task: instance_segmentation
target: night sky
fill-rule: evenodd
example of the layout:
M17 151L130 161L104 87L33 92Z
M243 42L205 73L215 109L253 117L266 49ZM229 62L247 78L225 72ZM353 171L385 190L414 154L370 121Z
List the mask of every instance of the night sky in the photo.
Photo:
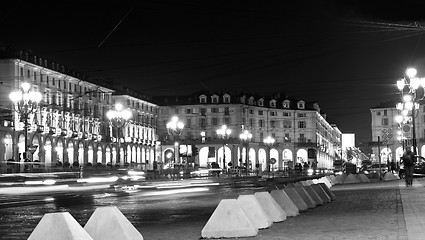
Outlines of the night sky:
M14 1L0 6L0 44L24 50L30 50L35 54L63 65L94 78L121 83L149 95L189 94L201 90L219 91L234 90L266 95L279 92L307 101L317 101L331 122L336 123L344 133L355 133L357 145L371 141L370 120L370 108L384 101L398 98L395 82L403 76L405 69L409 66L417 67L419 75L425 75L425 42L421 20L425 17L423 1L401 1L396 5L386 1L346 1L297 1L293 4L286 1L192 1L113 1Z

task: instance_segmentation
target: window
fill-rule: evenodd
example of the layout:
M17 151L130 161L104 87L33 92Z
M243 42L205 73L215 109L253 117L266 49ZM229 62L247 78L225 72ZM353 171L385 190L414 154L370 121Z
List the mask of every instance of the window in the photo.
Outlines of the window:
M387 110L384 110L383 113L384 116L387 116Z
M277 101L274 100L270 101L270 107L276 107L276 102Z
M228 107L225 107L224 110L224 115L228 115L226 116L230 115L230 112Z
M218 113L218 111L219 113L218 108L211 108L211 112L214 113Z
M206 127L206 119L205 118L201 118L199 124L200 122L200 127L201 129L205 129Z
M307 142L307 141L304 134L300 134L299 137L298 142Z
M188 108L187 110L186 108L186 114L191 114L192 110L193 109Z
M254 121L251 117L249 120L249 125L252 127L254 123Z
M259 135L260 139L260 142L263 142L263 137L264 139L263 135L264 136L262 132L261 131Z
M298 124L298 128L306 128L306 122L304 121L299 121Z
M212 118L212 126L218 126L218 118Z
M21 66L20 71L20 76L23 77L24 75L24 70Z
M264 127L264 120L263 119L259 119L258 122L258 126L260 127Z
M306 117L306 113L298 113L298 115L296 116L301 117Z
M389 124L388 118L383 118L382 121L382 125L384 126L388 126Z
M263 99L259 99L258 101L258 105L261 106L265 105L264 104L264 100Z
M191 127L192 123L191 119L186 119L186 127L189 128Z
M27 78L30 78L30 74L31 76L30 71L28 68L27 73Z
M291 113L287 112L283 112L283 116L286 117L292 116L291 115Z
M277 116L277 115L276 111L270 111L270 116Z
M289 133L285 133L284 138L284 142L291 142L291 139Z
M290 102L287 100L285 100L282 105L283 105L283 108L290 108Z
M376 115L380 116L380 111L378 111L377 110Z
M261 110L259 110L258 113L258 115L263 115L263 111Z
M250 114L254 114L254 112L251 108L250 110Z
M230 118L227 117L222 120L224 120L224 124L226 125L230 125L231 123Z
M275 128L276 126L275 127L276 123L274 120L271 120L270 123L270 127Z
M230 96L226 95L223 97L223 102L226 103L230 103Z
M297 105L299 109L304 109L305 108L305 104L304 101L299 101Z
M200 115L202 116L206 116L206 108L201 108L200 111Z
M212 103L218 103L218 97L216 96L212 96Z
M291 128L291 121L289 120L283 120L283 127L286 128Z

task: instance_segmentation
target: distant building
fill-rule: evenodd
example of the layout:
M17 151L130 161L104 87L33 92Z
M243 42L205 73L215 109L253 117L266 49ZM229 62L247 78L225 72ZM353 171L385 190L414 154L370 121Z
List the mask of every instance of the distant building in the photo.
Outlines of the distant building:
M326 119L326 115L321 113L320 107L317 103L294 99L278 94L274 96L259 96L247 94L215 93L195 93L189 96L170 96L154 97L154 102L160 106L158 130L159 139L163 141L163 151L174 151L174 142L179 141L182 145L195 146L200 153L195 157L181 158L177 161L186 161L201 166L207 166L214 162L225 168L232 166L246 166L250 169L266 170L268 156L267 147L262 141L268 136L274 137L275 142L270 151L270 157L275 159L277 163L271 164L271 170L283 169L288 167L293 168L295 163L308 162L310 166L317 165L317 168L331 169L341 147L341 132L335 125L331 125ZM167 134L166 124L173 116L177 116L184 122L185 126L179 138L175 139ZM226 140L220 139L216 132L223 124L232 130L230 137ZM248 130L252 134L252 138L248 145L242 141L239 137L244 130ZM171 158L164 158L165 164L175 161ZM246 153L247 145L249 150L248 157ZM225 145L225 151L223 156L223 145ZM225 163L222 162L225 156Z
M392 161L399 163L401 157L406 146L411 147L412 145L412 126L409 124L403 128L404 124L400 125L395 121L395 117L401 114L399 110L396 109L396 101L388 101L370 109L371 113L371 121L372 139L371 144L373 152L371 161L377 163L381 160L381 163L388 163ZM416 135L418 150L418 154L424 156L425 152L425 147L424 142L425 137L423 121L424 117L424 105L421 105L417 111L416 122Z
M117 91L98 82L91 80L60 65L46 60L26 52L16 52L3 49L0 53L0 140L0 172L21 172L25 149L22 117L13 110L13 105L9 97L10 93L19 89L22 82L30 82L33 91L38 91L42 93L43 97L37 112L30 115L28 137L28 145L36 147L36 151L27 158L32 162L38 162L40 170L50 171L54 167L62 164L63 167L78 166L122 166L126 163L133 163L140 168L152 168L152 162L155 158L156 140L157 106L143 98L135 97L133 92ZM117 151L117 140L114 136L110 123L106 116L106 112L112 108L115 102L122 102L124 106L133 111L133 117L126 127L122 129L121 150ZM116 152L122 152L121 163L116 162ZM6 164L7 159L14 162L19 164Z

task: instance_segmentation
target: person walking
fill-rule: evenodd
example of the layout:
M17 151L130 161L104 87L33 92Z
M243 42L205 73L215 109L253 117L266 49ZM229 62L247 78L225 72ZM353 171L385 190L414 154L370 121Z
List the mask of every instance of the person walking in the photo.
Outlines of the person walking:
M394 161L391 161L390 166L391 173L394 173L396 169L396 165Z
M415 158L414 154L411 150L410 148L407 148L403 155L402 159L403 161L405 173L406 187L411 186L413 181L413 173Z

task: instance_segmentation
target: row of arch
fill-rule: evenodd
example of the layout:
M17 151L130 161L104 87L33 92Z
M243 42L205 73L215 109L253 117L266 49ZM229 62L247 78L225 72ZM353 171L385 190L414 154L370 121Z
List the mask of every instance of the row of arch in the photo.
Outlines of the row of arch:
M91 142L72 139L60 138L62 137L55 138L50 136L36 135L32 135L28 142L38 146L34 153L30 157L30 161L38 161L48 168L60 162L68 162L72 163L77 162L81 165L89 163L93 164L101 163L105 165L109 163L115 165L117 162L117 149L116 144ZM136 144L121 144L120 149L120 163L129 162L144 164L148 163L155 158L155 151L153 146L143 146ZM14 159L18 161L23 161L23 153L25 150L25 137L23 134L19 134L17 138L17 146L16 146L18 157L13 151L13 138L9 133L4 136L5 151L4 154L5 159Z
M273 164L270 164L271 169L276 169L293 168L294 164L298 163L302 164L306 162L311 166L313 159L309 159L307 150L302 148L297 150L295 154L289 149L280 150L280 149L271 148L269 153L267 153L267 148L257 148L251 147L248 151L248 158L247 157L247 148L236 147L232 148L228 146L222 147L224 146L219 147L214 150L214 154L211 154L211 149L207 146L203 147L198 147L199 153L196 162L200 167L206 167L215 161L221 168L225 167L229 167L229 162L231 162L233 166L245 166L246 160L248 159L248 168L251 169L257 169L266 170L268 157L273 158L277 161ZM322 155L324 156L317 155L317 167L331 169L333 164L333 159L328 155ZM167 151L174 151L172 147L164 149L163 155ZM174 159L169 159L169 161L174 161ZM166 159L163 163L167 163Z

